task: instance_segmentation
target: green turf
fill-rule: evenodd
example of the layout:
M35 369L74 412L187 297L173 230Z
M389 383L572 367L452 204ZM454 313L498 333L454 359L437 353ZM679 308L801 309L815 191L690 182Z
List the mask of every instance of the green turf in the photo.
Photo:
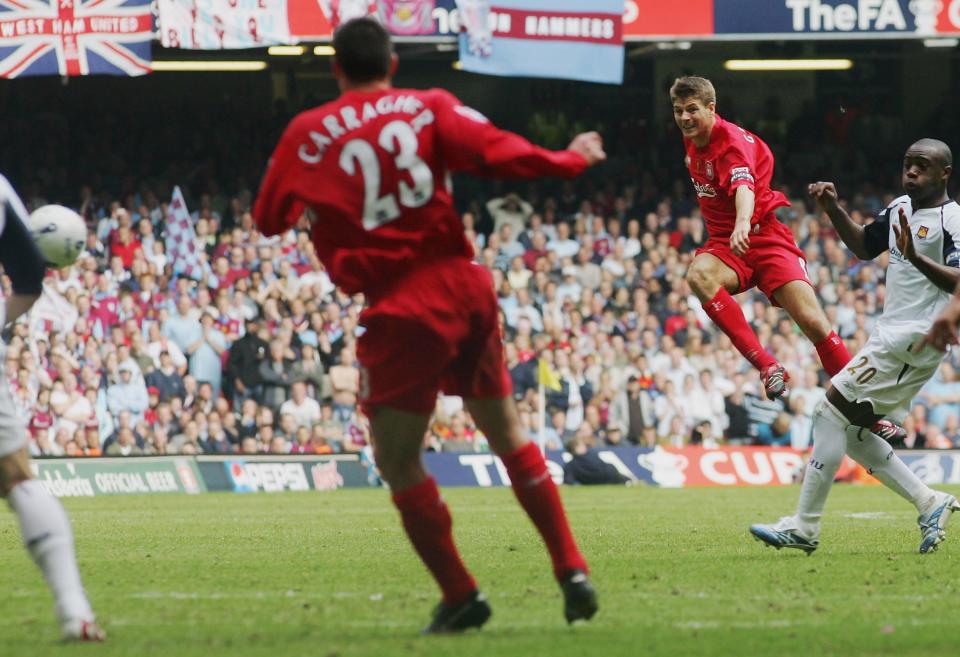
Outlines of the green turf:
M882 489L837 486L830 501L820 549L814 556L762 548L745 533L750 521L772 521L793 507L798 489L568 489L563 492L575 530L592 565L602 609L592 623L567 629L561 615L561 600L539 541L507 490L447 490L463 552L494 607L494 616L484 631L458 637L417 637L438 595L407 543L384 491L258 495L220 495L95 498L65 502L74 522L86 585L111 640L103 646L58 645L47 592L21 546L13 516L0 512L0 569L4 591L0 604L0 656L159 656L382 657L434 655L498 657L657 655L762 655L820 657L827 655L954 655L960 650L955 617L960 608L960 540L948 541L935 555L916 555L919 535L911 507Z

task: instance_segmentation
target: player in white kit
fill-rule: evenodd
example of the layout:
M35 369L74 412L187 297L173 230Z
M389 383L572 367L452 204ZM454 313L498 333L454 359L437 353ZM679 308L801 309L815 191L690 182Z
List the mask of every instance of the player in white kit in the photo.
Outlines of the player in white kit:
M898 457L888 443L868 430L883 415L898 423L904 419L917 392L935 374L944 354L925 343L926 334L960 282L960 207L947 196L947 183L952 170L952 153L947 145L939 140L923 139L910 146L903 159L902 183L907 195L897 198L870 226L857 225L839 205L834 183L819 182L809 186L820 208L827 213L845 244L859 259L872 259L889 250L884 310L867 342L844 369L834 376L825 398L817 407L814 418L814 450L806 471L796 514L771 525L753 524L749 532L770 546L796 548L810 554L818 547L822 511L833 480L846 452L889 488L915 505L920 515L917 521L922 535L919 553L928 553L946 538L945 529L953 511L960 508L955 496L931 490Z
M0 375L0 492L18 518L23 541L32 558L42 571L54 598L56 611L63 639L70 641L101 641L106 637L95 621L94 614L83 588L76 561L73 536L68 519L60 503L33 475L31 471L24 424L18 416L6 378ZM21 201L4 177L0 175L0 263L12 284L13 294L0 305L0 328L29 310L41 293L45 262L27 228L27 213ZM0 355L6 347L0 342Z

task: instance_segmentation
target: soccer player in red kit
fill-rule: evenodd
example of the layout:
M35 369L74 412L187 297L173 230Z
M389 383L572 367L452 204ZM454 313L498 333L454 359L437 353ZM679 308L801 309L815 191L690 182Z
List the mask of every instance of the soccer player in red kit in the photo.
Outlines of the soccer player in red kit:
M740 353L760 372L768 398L783 396L789 376L784 367L762 347L732 296L756 286L776 305L784 308L815 346L825 370L832 377L848 363L851 357L842 340L832 329L808 279L804 257L790 230L775 217L774 210L790 204L781 192L770 189L775 160L768 146L758 137L716 114L716 92L710 80L690 75L677 79L670 90L675 120L682 133L686 152L686 162L710 237L698 251L687 272L687 280L709 316L731 340ZM870 430L888 440L905 435L901 427L881 418Z
M483 625L492 612L454 546L451 517L435 482L424 469L421 444L439 390L464 397L467 408L505 466L517 498L543 537L564 596L566 620L590 619L598 608L586 563L573 538L557 490L538 447L525 437L513 402L498 329L496 301L489 272L471 262L472 251L452 202L449 171L500 177L575 176L606 157L596 133L578 135L566 151L550 152L497 128L446 91L395 89L390 84L398 63L387 32L377 21L360 17L344 24L334 34L334 72L342 92L341 98L295 117L284 133L272 157L254 209L255 220L266 235L280 234L295 224L306 206L315 214L311 237L333 281L349 294L364 292L370 305L360 318L365 330L358 342L362 402L371 419L375 456L411 542L444 594L426 633L454 632Z
M769 148L760 138L716 115L716 93L710 81L700 77L689 76L676 79L670 91L675 119L683 135L687 155L686 162L709 233L709 240L697 253L687 273L687 280L709 316L731 340L740 353L760 372L768 397L775 398L784 394L789 374L761 345L731 295L757 286L774 304L783 307L815 345L825 369L832 376L849 361L850 355L842 341L832 329L807 278L805 260L789 229L777 220L773 210L790 204L783 194L770 188L775 161Z

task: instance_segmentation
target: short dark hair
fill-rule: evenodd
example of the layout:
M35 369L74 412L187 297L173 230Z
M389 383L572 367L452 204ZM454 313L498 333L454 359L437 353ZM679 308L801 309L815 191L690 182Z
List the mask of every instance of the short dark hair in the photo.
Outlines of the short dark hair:
M676 79L670 89L670 96L672 101L685 100L689 98L693 98L699 100L705 105L716 101L716 93L713 85L708 79L697 76L683 76Z
M335 50L335 60L346 77L352 82L361 83L384 79L389 76L393 52L390 35L380 22L372 18L363 17L350 20L339 27L333 37L333 46Z

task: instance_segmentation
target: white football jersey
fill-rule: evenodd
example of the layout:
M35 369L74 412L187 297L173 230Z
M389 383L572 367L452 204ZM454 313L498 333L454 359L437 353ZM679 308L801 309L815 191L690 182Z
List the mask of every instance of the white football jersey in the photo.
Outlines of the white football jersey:
M951 296L951 292L941 290L903 257L897 246L893 226L899 227L899 212L902 207L908 219L916 251L938 264L956 267L960 266L960 206L952 200L940 206L913 211L910 198L905 195L896 199L873 223L866 227L865 241L868 254L872 259L889 249L890 255L886 279L886 297L883 310L875 329L881 339L893 349L899 350L912 345L902 343L911 335L925 334Z

